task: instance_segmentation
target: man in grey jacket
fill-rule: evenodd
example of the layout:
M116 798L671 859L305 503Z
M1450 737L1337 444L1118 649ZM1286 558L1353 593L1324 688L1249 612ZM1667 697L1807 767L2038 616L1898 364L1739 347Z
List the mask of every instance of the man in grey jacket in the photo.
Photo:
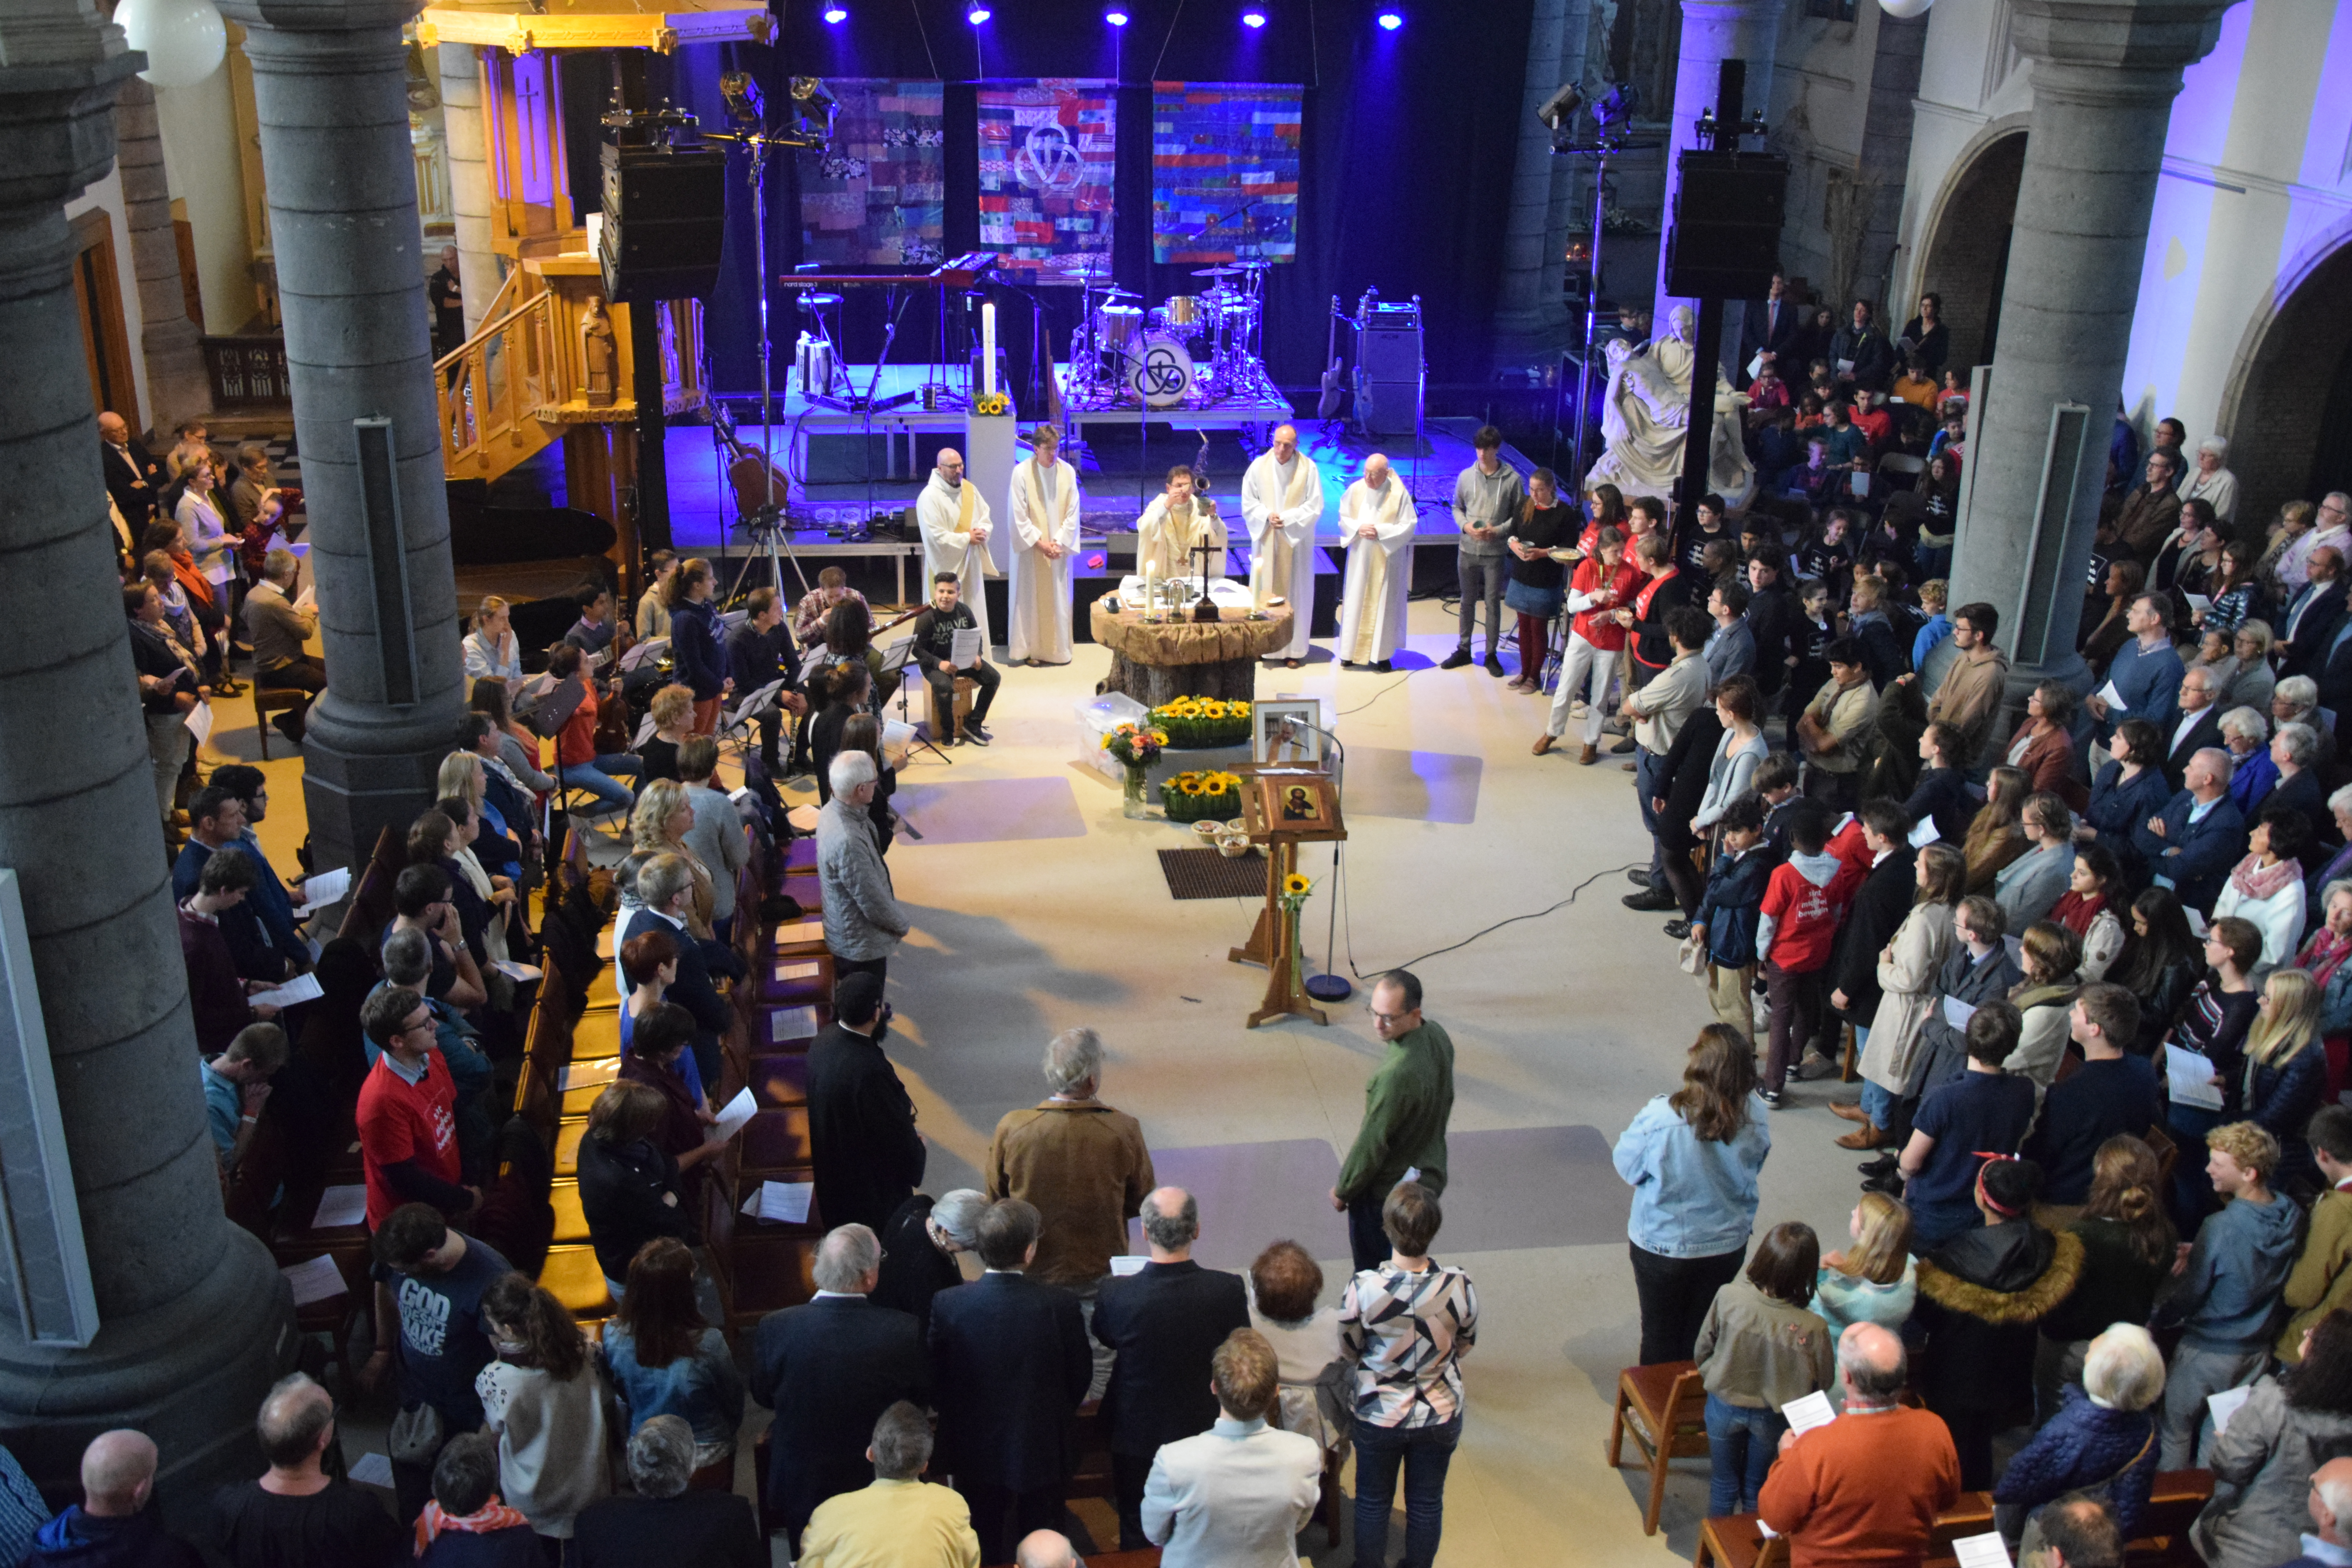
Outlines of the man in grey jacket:
M846 750L835 757L827 775L833 795L821 813L816 838L825 942L836 963L836 975L863 972L886 979L888 958L910 926L895 900L891 880L874 837L868 809L877 783L876 765L870 753Z
M1486 615L1485 669L1497 678L1505 672L1497 655L1504 595L1509 563L1505 542L1517 521L1526 494L1520 475L1499 460L1502 434L1496 426L1485 426L1474 435L1475 462L1459 474L1451 507L1459 532L1457 563L1460 595L1459 647L1443 661L1442 668L1456 668L1472 662L1471 645L1478 604L1485 603Z
M694 814L694 824L684 837L687 846L711 873L713 900L711 921L719 941L729 940L740 876L750 856L745 823L732 798L713 786L718 756L717 742L709 736L692 736L679 745L677 760L680 779Z
M2027 927L2046 918L2068 889L2074 864L2074 819L2068 806L2054 794L2038 791L2023 803L2021 820L2032 845L2028 852L1998 873L1994 896L2006 920L2007 930L2022 934Z

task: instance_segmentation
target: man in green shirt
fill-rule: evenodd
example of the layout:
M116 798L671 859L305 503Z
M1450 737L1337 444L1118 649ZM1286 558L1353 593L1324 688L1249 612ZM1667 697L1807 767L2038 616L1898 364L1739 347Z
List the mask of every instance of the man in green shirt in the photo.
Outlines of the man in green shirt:
M1330 1194L1334 1208L1348 1213L1351 1249L1358 1272L1375 1268L1391 1254L1381 1222L1381 1208L1390 1192L1409 1175L1436 1194L1445 1186L1445 1132L1453 1103L1454 1047L1444 1028L1423 1018L1421 984L1409 971L1394 970L1375 980L1370 999L1376 1031L1390 1047L1366 1086L1366 1108L1360 1130Z

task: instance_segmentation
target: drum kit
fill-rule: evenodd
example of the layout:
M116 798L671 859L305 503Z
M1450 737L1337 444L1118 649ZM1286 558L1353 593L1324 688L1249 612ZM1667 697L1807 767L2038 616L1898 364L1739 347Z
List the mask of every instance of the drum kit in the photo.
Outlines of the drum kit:
M1143 309L1139 295L1111 284L1108 262L1073 274L1083 285L1081 324L1073 338L1066 404L1089 409L1139 405L1150 409L1213 405L1238 398L1279 399L1261 355L1266 262L1247 261L1195 270L1191 276L1209 281L1202 292L1170 296L1158 309Z

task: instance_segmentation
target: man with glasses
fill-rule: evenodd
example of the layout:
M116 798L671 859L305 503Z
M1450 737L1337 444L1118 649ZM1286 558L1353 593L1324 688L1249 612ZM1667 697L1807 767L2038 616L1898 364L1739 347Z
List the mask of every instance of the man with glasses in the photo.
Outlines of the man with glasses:
M1365 1087L1366 1107L1360 1128L1330 1194L1333 1207L1348 1214L1353 1263L1359 1272L1379 1267L1391 1252L1381 1216L1388 1195L1401 1181L1414 1180L1436 1194L1445 1184L1445 1132L1454 1100L1454 1047L1444 1029L1423 1017L1421 984L1408 970L1393 970L1375 980L1369 1002L1376 1031L1389 1049Z
M453 1219L470 1215L481 1203L480 1188L461 1184L454 1081L435 1048L436 1023L423 995L409 987L393 986L370 995L362 1006L361 1019L365 1036L383 1051L363 1082L355 1115L366 1187L367 1222L373 1231L401 1204L421 1201Z

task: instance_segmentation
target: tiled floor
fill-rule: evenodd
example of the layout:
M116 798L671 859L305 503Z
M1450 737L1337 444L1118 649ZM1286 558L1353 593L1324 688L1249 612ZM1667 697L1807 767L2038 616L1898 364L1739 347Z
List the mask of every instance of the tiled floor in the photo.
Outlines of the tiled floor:
M1295 691L1329 699L1349 745L1399 758L1383 793L1402 797L1422 755L1462 760L1425 787L1441 820L1351 812L1337 962L1367 975L1581 891L1572 904L1419 964L1430 1015L1452 1034L1457 1056L1459 1248L1441 1235L1436 1254L1470 1269L1482 1300L1479 1344L1465 1364L1469 1417L1448 1490L1443 1564L1664 1564L1689 1559L1705 1496L1704 1465L1684 1465L1670 1487L1661 1534L1641 1534L1638 1471L1610 1472L1600 1460L1617 1372L1635 1358L1637 1318L1620 1220L1625 1199L1602 1151L1645 1100L1675 1086L1682 1053L1709 1012L1654 916L1625 911L1621 868L1647 857L1626 775L1612 760L1580 769L1570 755L1529 756L1543 707L1479 670L1429 668L1452 646L1450 616L1424 602L1411 610L1415 668L1383 677L1317 662L1260 676L1261 696ZM1068 668L1008 670L992 721L998 742L912 763L908 785L1066 780L1084 831L1076 837L899 838L889 863L915 930L892 967L893 1056L914 1095L932 1152L928 1190L975 1184L996 1119L1043 1096L1038 1060L1055 1031L1080 1022L1101 1029L1111 1049L1105 1096L1137 1115L1173 1175L1224 1155L1212 1194L1210 1256L1227 1264L1290 1230L1324 1254L1328 1298L1337 1299L1347 1267L1316 1184L1351 1140L1378 1050L1360 989L1324 1028L1301 1019L1248 1031L1265 976L1224 956L1248 934L1255 910L1241 900L1172 900L1150 850L1179 841L1177 828L1122 818L1117 789L1077 763L1075 706L1090 696L1106 655L1084 644ZM1830 1247L1843 1239L1855 1183L1822 1084L1805 1084L1776 1117L1760 1223L1808 1220ZM268 763L278 811L260 832L281 866L301 834L298 762ZM1318 883L1306 911L1307 949L1320 968L1334 895L1327 849L1302 857ZM253 754L249 706L215 737L225 752ZM1312 1560L1344 1563L1346 1545Z

